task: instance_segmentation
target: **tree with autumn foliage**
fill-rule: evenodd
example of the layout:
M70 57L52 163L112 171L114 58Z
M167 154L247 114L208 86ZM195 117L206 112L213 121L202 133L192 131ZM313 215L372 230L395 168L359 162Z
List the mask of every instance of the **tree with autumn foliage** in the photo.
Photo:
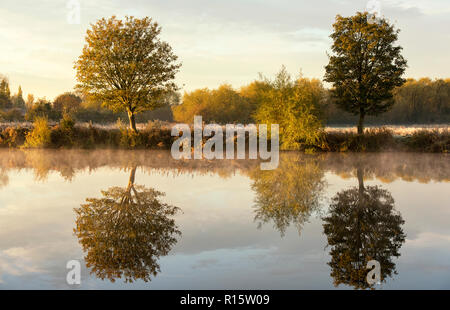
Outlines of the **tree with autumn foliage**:
M402 76L407 66L407 62L401 54L402 47L394 44L398 38L399 31L385 19L378 18L374 21L368 13L358 13L354 16L348 17L337 16L336 21L333 25L334 31L331 36L333 40L332 50L333 54L329 56L329 62L326 68L325 81L333 84L332 95L335 103L342 109L355 115L359 115L358 130L359 135L363 133L365 115L378 115L388 110L393 104L393 92L394 88L402 85L405 81Z
M149 17L141 19L126 16L124 20L119 20L114 16L108 19L102 18L87 31L86 42L82 54L75 63L76 75L78 82L77 88L91 97L101 101L103 105L116 112L127 111L131 130L137 133L135 117L136 114L147 110L153 110L165 104L164 96L176 89L173 80L181 65L176 62L177 58L169 44L160 40L161 27Z

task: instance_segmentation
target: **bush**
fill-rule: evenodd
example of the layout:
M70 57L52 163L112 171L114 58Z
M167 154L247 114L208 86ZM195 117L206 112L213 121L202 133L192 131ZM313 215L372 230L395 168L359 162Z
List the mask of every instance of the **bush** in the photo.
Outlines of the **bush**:
M50 146L51 142L51 131L49 127L47 117L36 117L33 124L33 130L27 134L24 146L26 148L41 148Z
M0 146L3 147L18 147L22 145L24 143L26 135L27 135L28 129L24 128L14 128L8 127L0 133Z
M55 126L51 131L51 145L58 148L63 147L71 147L74 145L75 133L75 122L72 117L68 114L64 114L63 118L60 120L59 125Z
M327 151L331 151L344 152L348 151L361 152L367 151L369 152L392 149L396 147L393 135L391 131L385 128L378 129L372 129L368 130L362 135L350 132L339 132L327 133L323 149Z
M7 111L0 111L0 119L6 121L25 121L24 114L21 109L15 108L14 108Z
M62 130L67 131L73 131L75 125L75 121L73 118L70 114L65 113L60 121L60 126Z
M450 148L450 134L448 130L441 133L437 130L430 131L424 130L414 132L411 136L404 138L406 146L410 149L415 151L426 152L443 152L447 153Z

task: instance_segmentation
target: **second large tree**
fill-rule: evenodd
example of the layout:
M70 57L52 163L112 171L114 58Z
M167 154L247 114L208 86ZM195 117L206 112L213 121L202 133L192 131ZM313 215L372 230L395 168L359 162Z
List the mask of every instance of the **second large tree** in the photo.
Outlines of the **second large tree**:
M393 105L392 92L394 88L404 83L402 76L406 68L406 61L401 54L402 48L395 44L398 37L398 31L385 19L372 20L368 13L357 13L354 17L343 17L338 15L333 26L334 30L331 36L333 40L332 53L329 57L329 63L326 67L325 81L332 83L332 93L335 103L344 110L359 116L358 133L362 135L365 115L377 115L388 110Z

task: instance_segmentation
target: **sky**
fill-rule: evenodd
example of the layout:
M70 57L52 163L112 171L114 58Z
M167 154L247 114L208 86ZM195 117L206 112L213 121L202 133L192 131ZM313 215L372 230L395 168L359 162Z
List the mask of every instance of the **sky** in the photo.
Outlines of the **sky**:
M76 83L73 65L83 49L86 30L100 18L114 15L121 17L128 15L139 17L150 16L162 26L162 38L172 46L182 65L175 81L183 92L205 87L214 88L223 83L228 83L237 88L258 78L258 72L271 78L284 64L293 75L301 74L306 77L322 79L331 42L332 25L337 14L349 16L358 11L365 11L369 2L378 0L316 0L312 1L292 0L132 0L125 1L108 0L0 0L0 73L9 79L12 94L21 85L25 96L29 93L52 100L59 94L72 90ZM409 62L405 77L418 78L422 77L449 78L450 58L450 0L379 0L380 13L400 29L399 44L404 48L403 54ZM70 6L78 2L80 6L79 24Z

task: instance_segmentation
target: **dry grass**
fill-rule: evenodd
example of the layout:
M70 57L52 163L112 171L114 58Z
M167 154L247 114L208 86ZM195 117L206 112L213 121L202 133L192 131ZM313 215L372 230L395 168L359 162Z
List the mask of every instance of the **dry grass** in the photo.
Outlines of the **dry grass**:
M398 126L368 127L363 136L358 136L354 127L329 127L325 129L326 133L318 145L312 145L304 149L305 152L309 150L331 152L368 152L391 151L439 152L448 153L450 146L450 133L448 125L438 125L432 126L419 125L415 126ZM51 123L47 125L50 132L50 142L39 147L62 148L121 148L144 149L152 148L161 149L168 149L176 138L171 136L171 130L173 123L155 121L137 125L140 134L135 134L126 129L127 123L118 123L105 125L84 123L79 123L74 126L66 126L64 122L58 123ZM23 146L30 132L34 130L33 123L0 123L0 147L18 148Z
M394 136L409 136L420 131L436 131L442 133L450 129L450 124L422 125L418 125L413 125L409 126L403 125L395 125L383 126L381 127L391 131ZM325 131L328 133L356 133L357 131L356 127L352 127L348 126L348 127L343 126L341 127L326 127ZM370 129L381 128L379 126L367 126L366 129Z

